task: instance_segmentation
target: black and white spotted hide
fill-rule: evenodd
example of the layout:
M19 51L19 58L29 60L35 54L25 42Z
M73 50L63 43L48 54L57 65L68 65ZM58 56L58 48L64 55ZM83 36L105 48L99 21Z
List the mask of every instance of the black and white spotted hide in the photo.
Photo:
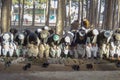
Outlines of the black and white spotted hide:
M40 42L38 36L34 33L31 32L27 37L27 43L28 41L27 46L27 52L29 56L32 56L37 57L38 55L38 51L39 53L38 47Z
M108 30L103 30L105 31L101 31L100 34L99 34L97 39L99 40L97 40L99 49L100 57L100 58L104 58L103 57L104 54L106 58L109 58L109 55L110 43L112 36L112 32Z

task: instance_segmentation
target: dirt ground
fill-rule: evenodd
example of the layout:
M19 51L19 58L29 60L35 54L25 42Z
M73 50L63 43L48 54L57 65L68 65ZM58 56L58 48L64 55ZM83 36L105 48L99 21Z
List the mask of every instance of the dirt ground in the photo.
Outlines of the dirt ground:
M0 80L120 80L120 71L77 71L79 72L74 71L70 72L72 71L51 71L53 72L49 71L51 72L47 71L39 71L35 72L30 72L14 73L1 73L0 71Z
M26 61L22 63L17 63L13 64L13 62L9 67L5 67L4 63L0 63L0 80L114 80L120 80L120 68L116 67L116 63L114 61L112 62L105 60L91 60L93 59L87 60L83 60L67 59L61 60L55 59L51 59L50 62L51 62L47 68L42 67L42 65L37 63L31 62L31 68L30 68L25 71L23 68L28 62L29 61ZM72 65L79 65L79 71L75 71L72 67ZM91 69L87 69L86 64L92 64L93 66L93 68Z

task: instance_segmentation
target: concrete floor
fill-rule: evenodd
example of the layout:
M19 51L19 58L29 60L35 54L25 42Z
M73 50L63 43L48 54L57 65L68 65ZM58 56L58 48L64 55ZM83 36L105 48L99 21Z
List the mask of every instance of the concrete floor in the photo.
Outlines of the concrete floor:
M71 71L73 72L65 71L60 71L50 72L46 71L44 72L33 72L17 73L10 73L12 74L8 73L0 73L0 80L120 80L120 71L77 71L79 72Z

